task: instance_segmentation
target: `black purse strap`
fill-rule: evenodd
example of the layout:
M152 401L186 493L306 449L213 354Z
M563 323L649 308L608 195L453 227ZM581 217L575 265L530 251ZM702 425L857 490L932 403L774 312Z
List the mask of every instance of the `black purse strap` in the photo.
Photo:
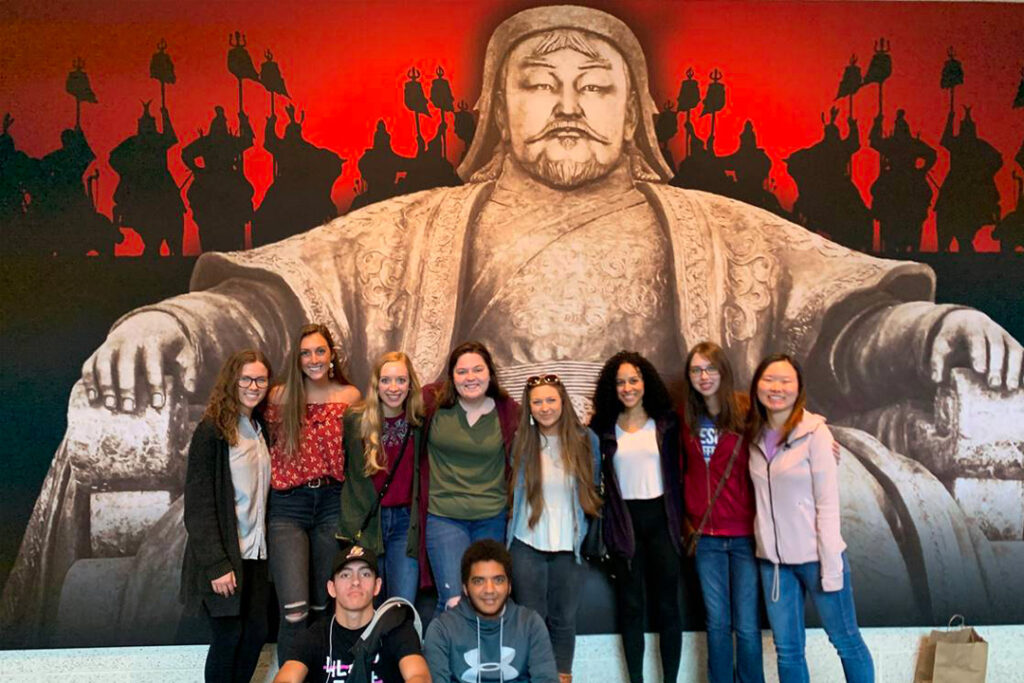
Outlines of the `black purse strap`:
M364 518L362 523L356 534L354 540L358 543L363 533L368 526L370 521L377 512L397 472L408 445L409 440L411 436L413 427L409 425L398 456L381 489L376 499Z
M721 493L727 480L730 476L737 456L743 441L743 437L738 435L736 444L728 460L724 471L709 502L708 507L695 532L695 536L699 536L709 520L714 505ZM710 468L710 461L708 464Z

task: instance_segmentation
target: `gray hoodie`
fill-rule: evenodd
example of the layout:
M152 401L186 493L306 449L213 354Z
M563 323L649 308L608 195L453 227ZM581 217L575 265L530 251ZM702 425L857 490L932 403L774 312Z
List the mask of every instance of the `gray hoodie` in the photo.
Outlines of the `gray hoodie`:
M428 627L424 641L424 653L434 683L481 683L486 682L521 683L558 683L558 676L548 633L541 617L534 611L516 604L510 598L499 617L479 617L467 596L463 597L456 607L435 618Z

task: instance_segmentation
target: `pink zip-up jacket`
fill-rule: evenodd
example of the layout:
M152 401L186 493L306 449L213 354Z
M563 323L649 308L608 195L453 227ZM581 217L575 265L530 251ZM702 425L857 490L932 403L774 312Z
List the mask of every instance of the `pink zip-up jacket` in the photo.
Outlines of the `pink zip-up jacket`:
M757 556L776 564L799 564L817 561L821 564L822 591L839 591L843 586L843 570L842 553L846 547L840 532L840 509L837 462L833 454L833 437L823 417L805 410L802 419L785 441L779 445L771 462L765 456L763 434L750 447L749 471L754 486L756 507L755 532Z

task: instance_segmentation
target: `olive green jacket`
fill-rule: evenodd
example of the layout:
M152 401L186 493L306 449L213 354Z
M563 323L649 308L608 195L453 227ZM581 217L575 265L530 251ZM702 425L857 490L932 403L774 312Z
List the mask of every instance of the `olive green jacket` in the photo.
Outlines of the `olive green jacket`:
M363 442L360 433L362 412L346 411L343 420L343 439L345 458L345 481L341 495L341 510L336 538L341 541L356 543L371 550L378 555L384 554L379 506L360 535L360 527L379 496L371 478L364 474L365 457ZM411 427L412 451L404 456L413 458L413 480L410 522L406 552L409 557L418 558L420 539L420 517L417 513L419 502L419 459L416 455L421 451L422 427Z

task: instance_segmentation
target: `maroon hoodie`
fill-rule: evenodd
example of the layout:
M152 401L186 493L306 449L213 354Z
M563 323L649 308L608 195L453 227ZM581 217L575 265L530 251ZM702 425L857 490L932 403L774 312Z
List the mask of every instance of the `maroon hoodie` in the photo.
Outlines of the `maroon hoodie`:
M725 470L729 458L741 435L727 431L720 432L718 443L710 461L710 469L706 463L698 436L692 433L681 418L683 424L682 437L683 446L682 450L684 478L684 499L687 519L694 529L698 527L708 507L710 500ZM744 441L741 446L729 478L717 500L702 533L713 536L748 536L754 533L753 525L755 506L752 483L749 474L749 444Z

